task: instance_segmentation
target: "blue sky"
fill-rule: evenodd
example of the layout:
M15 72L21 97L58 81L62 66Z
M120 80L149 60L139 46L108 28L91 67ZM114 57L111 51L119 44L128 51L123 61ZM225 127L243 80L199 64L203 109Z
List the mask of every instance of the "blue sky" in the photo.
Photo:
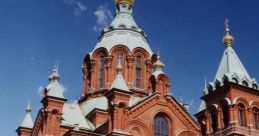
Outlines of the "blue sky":
M67 88L65 95L70 101L76 100L81 93L82 85L82 78L81 67L84 56L93 49L97 41L100 29L109 23L115 11L114 0L28 0L24 1L20 0L0 0L0 7L0 110L0 135L16 135L15 130L21 122L25 114L24 110L29 98L30 99L33 111L32 115L34 120L40 107L41 93L42 88L49 83L47 79L52 70L54 62L58 61L62 84ZM200 98L204 84L205 75L209 81L213 80L225 48L221 41L224 34L224 18L229 16L231 33L236 39L235 43L233 47L248 71L251 77L259 78L259 65L258 61L259 55L258 51L259 49L259 0L253 0L172 0L155 1L145 0L137 0L134 9L134 17L139 26L144 29L148 36L150 45L154 52L160 47L162 60L166 65L166 71L171 81L171 92L178 99L180 93L185 102L191 104L191 114L194 114L200 103Z

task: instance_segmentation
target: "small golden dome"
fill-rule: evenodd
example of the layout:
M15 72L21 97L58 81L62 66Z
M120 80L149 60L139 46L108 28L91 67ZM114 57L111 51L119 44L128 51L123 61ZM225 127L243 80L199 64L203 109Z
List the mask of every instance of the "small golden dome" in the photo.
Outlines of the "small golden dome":
M55 81L59 81L60 77L58 71L58 66L56 65L53 70L53 72L48 78L50 82Z
M126 3L130 5L131 7L134 3L134 0L115 0L116 5L123 4L121 3Z
M231 46L234 42L234 37L228 34L224 36L223 39L223 43L227 46Z
M157 60L153 65L155 71L163 71L164 67L165 67L164 63L160 60L160 56L158 54L157 59Z
M226 34L223 38L223 43L227 46L231 46L234 42L234 38L231 34L230 36L229 22L229 20L227 17L225 20L225 25L226 29L225 27Z

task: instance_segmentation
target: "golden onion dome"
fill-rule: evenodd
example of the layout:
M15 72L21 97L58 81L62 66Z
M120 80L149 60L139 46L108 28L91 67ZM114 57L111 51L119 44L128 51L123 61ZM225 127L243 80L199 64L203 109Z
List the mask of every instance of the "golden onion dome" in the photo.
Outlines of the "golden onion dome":
M130 4L128 5L133 6L134 2L134 0L115 0L116 5L118 5L123 3Z
M230 36L229 22L229 20L227 17L225 21L225 25L226 29L225 27L226 34L223 38L223 43L227 46L231 46L234 42L234 38L231 34Z
M58 65L54 66L53 72L48 78L50 82L53 81L59 81L60 77L58 71L58 66L56 66Z
M227 46L231 46L234 42L234 37L229 34L228 34L224 36L223 39L223 43Z
M157 59L157 60L153 65L155 71L163 71L163 70L165 66L165 64L160 60L160 56L158 54Z

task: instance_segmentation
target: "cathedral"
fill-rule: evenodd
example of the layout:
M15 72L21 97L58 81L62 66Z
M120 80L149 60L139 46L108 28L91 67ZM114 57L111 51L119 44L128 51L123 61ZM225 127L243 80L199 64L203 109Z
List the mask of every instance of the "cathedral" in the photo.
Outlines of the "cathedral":
M200 107L195 115L196 119L188 112L188 105L178 101L170 94L170 81L164 70L165 65L160 57L159 53L153 53L148 43L147 35L135 22L133 16L133 10L134 0L116 0L116 13L114 18L110 25L103 30L98 38L98 42L92 51L85 56L82 67L83 78L82 92L80 97L77 102L69 103L64 95L64 88L61 84L58 68L54 67L52 74L48 77L49 83L45 88L41 102L42 106L39 110L36 118L34 122L32 121L30 103L26 108L26 113L22 122L16 130L18 136L259 136L259 91L258 84L254 78L251 78L232 47L234 40L230 33L229 23L226 19L226 34L223 39L226 48L221 61L214 81L205 84L203 91L202 101Z

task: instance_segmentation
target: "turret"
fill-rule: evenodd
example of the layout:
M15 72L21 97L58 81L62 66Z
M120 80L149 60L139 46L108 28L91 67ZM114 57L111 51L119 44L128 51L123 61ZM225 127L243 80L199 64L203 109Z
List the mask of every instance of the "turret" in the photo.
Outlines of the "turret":
M127 130L125 123L126 114L129 106L129 100L130 96L132 93L127 86L126 82L124 80L122 74L122 70L123 68L120 62L117 67L117 74L115 79L112 84L111 89L105 94L108 99L108 102L110 106L109 112L111 115L110 122L109 120L110 126L110 134L111 136L120 135L126 135L129 133L125 131Z
M64 88L59 82L60 79L57 67L54 67L53 72L49 77L49 83L45 89L44 92L44 96L41 102L43 105L43 112L46 123L44 123L43 131L43 135L59 135L59 131L62 114L63 106L66 101L66 100L63 94L64 92Z
M154 71L152 75L150 81L151 79L152 88L153 92L157 92L162 94L162 96L165 96L170 94L169 89L170 89L170 85L169 80L167 76L164 72L164 68L165 66L164 64L161 60L160 55L158 50L157 60L153 65L153 69Z
M21 124L16 131L18 134L18 136L30 136L31 134L31 133L33 126L33 122L31 116L30 112L31 113L30 101L27 106L25 111L26 113L24 118Z

